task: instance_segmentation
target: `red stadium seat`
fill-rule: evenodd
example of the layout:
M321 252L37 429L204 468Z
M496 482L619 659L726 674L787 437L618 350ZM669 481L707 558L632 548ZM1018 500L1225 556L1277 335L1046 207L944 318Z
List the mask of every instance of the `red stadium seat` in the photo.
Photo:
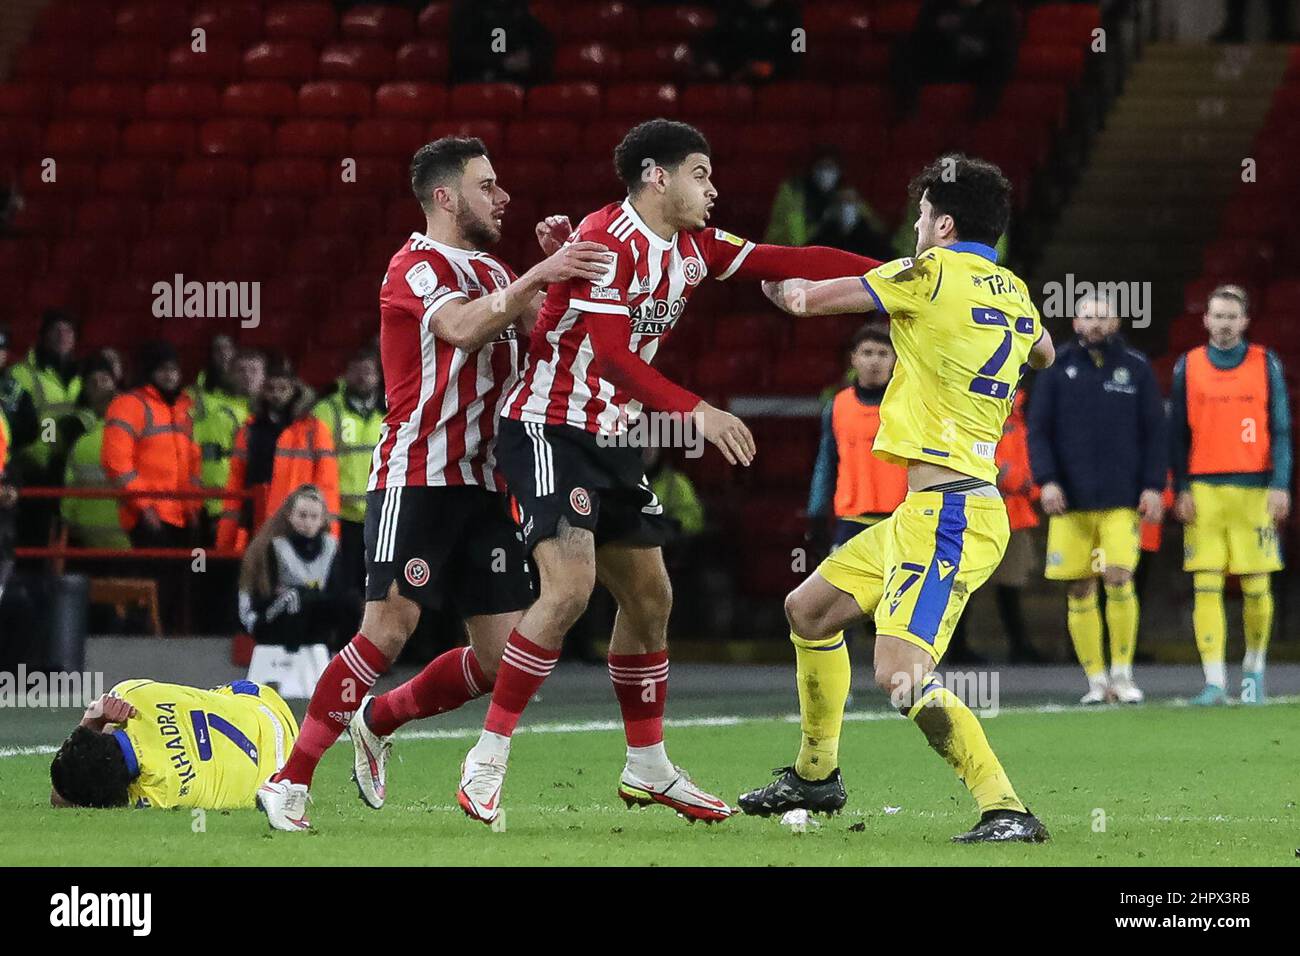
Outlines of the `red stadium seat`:
M272 127L267 121L254 119L216 119L203 123L199 129L199 151L205 155L245 159L257 159L270 152L273 140Z
M503 187L513 196L526 197L548 192L553 189L558 177L558 167L556 163L529 157L527 153L520 153L518 157L501 162L497 171ZM508 222L517 221L519 206L513 198L507 216Z
M1072 87L1080 82L1084 74L1087 50L1083 45L1063 45L1059 43L1022 45L1017 55L1016 77L1022 80L1056 83Z
M66 275L49 273L34 277L28 283L26 300L29 313L38 314L46 308L63 308L79 312L86 297L86 284L82 277L71 278Z
M608 119L585 124L582 131L581 154L601 156L612 156L613 151L629 129L631 124L628 120L618 120Z
M16 157L31 157L41 153L42 127L37 121L30 119L0 119L0 155Z
M615 71L619 79L629 81L678 81L686 79L691 73L693 61L690 45L684 43L660 43L628 48L622 58L621 69Z
M378 297L377 282L372 278L368 278L367 285L370 290L370 302L367 306L347 311L332 312L326 320L314 330L314 340L332 351L337 351L339 347L354 348L375 334L378 323ZM336 365L330 375L335 376L345 367L346 359L343 364Z
M77 211L77 233L85 235L108 235L119 234L126 242L145 234L149 224L149 206L143 199L105 199L95 198L86 200Z
M443 42L431 40L415 40L407 43L398 48L395 59L395 77L399 79L417 81L441 80L446 78L449 70L449 59Z
M783 394L816 394L827 386L839 381L843 372L842 358L836 351L806 353L786 353L774 364L771 382L771 391Z
M370 39L393 42L407 39L415 33L415 17L411 11L384 4L366 4L353 7L344 14L341 23L341 31L344 36L362 39Z
M370 115L372 108L372 97L370 87L357 81L323 80L305 84L300 88L298 100L300 114L305 117L353 119Z
M753 109L753 89L748 85L737 83L713 83L688 86L681 93L681 114L687 118L706 117L720 117L727 120L742 120L748 117Z
M803 10L803 25L809 36L821 44L865 39L871 31L871 16L869 11L863 9L864 4L851 2L827 2L823 1L815 4L810 4Z
M706 6L685 6L663 7L649 6L642 11L639 33L640 37L650 40L688 40L696 37L712 28L716 22L716 14Z
M97 49L92 60L93 73L101 79L124 79L142 81L151 81L158 78L162 72L163 54L157 43L137 39L111 41Z
M965 117L971 112L974 102L974 88L971 84L957 83L930 84L921 88L917 110L927 123L941 123Z
M173 193L177 196L191 196L201 198L219 198L232 199L239 198L247 193L249 185L248 167L244 163L231 159L200 159L186 162L176 169L173 181Z
M45 243L39 240L0 238L0 275L29 275L43 272L47 261L48 251Z
M57 0L40 10L35 27L35 35L44 38L57 38L67 36L83 35L91 37L103 37L111 35L114 30L114 10L111 4L87 4L78 0Z
M556 81L575 80L589 80L606 83L625 79L621 74L621 57L618 51L608 44L597 42L561 44L556 50L553 67L553 74Z
M417 18L417 28L419 35L444 38L448 35L452 3L448 0L440 0L428 4L423 8Z
M501 123L488 120L443 120L432 123L428 128L427 136L430 141L446 136L476 137L482 140L489 153L494 155L500 153L504 143L504 134Z
M608 116L640 119L649 116L660 116L671 117L677 115L679 98L677 88L670 83L614 83L605 89L604 114Z
M291 120L283 123L276 129L274 153L283 156L318 157L336 159L350 154L350 139L347 124L336 120Z
M616 42L620 45L633 45L639 36L639 15L634 3L617 0L596 0L596 2L572 3L561 7L557 25L559 35L564 40L602 40Z
M409 158L425 141L425 125L416 120L383 118L358 121L353 128L351 135L351 156L380 156Z
M187 198L168 200L157 205L153 211L152 228L155 233L161 235L174 234L194 236L209 242L222 232L229 207L227 203L215 200Z
M356 240L348 235L318 235L313 233L302 236L289 250L287 264L289 271L307 273L328 271L342 264L350 264L356 261L360 252Z
M1265 315L1269 313L1282 313L1293 314L1300 310L1300 278L1275 279L1266 288L1262 303L1252 308L1255 312Z
M833 114L835 88L829 85L809 82L779 82L758 88L755 113L756 117L762 119L782 119L788 117L799 117L811 121L829 120Z
M275 2L269 5L266 11L264 23L267 37L304 39L317 43L323 43L333 38L336 32L337 20L333 6L324 0L287 0L287 2Z
M535 86L527 92L525 113L530 117L566 117L578 119L588 119L599 115L601 111L601 90L596 84L587 82L572 82Z
M696 361L692 381L697 390L712 394L726 394L761 391L765 375L766 351L758 349L748 349L702 355Z
M607 191L612 197L618 194L619 190L624 188L616 175L611 158L607 156L599 158L572 160L563 164L559 181L566 183L582 184L584 188L596 191ZM509 187L509 176L505 184Z
M195 130L191 123L180 121L147 120L128 124L122 132L122 151L126 156L167 160L179 160L190 156L194 152Z
M809 156L812 149L811 135L808 127L778 122L755 122L742 125L735 141L739 151L744 154L764 155L791 158Z
M377 82L387 80L393 75L395 67L394 54L386 45L375 41L348 41L326 45L322 51L319 60L319 74L322 78L349 79Z
M792 322L791 349L797 352L825 352L829 349L846 349L851 337L864 322L859 316L826 316L815 323L803 322Z
M252 191L259 195L295 196L309 198L324 194L329 176L326 163L314 159L290 159L274 159L264 160L254 165L252 171Z
M193 49L192 42L183 42L173 47L167 54L165 72L171 79L194 81L208 81L224 83L234 80L241 71L241 56L233 44L211 46L200 52Z
M118 136L115 124L104 120L55 120L45 128L44 147L50 155L57 158L68 157L89 157L96 158L112 154L116 147Z
M97 185L98 191L105 195L151 197L160 195L170 179L171 170L165 162L153 160L123 159L105 162L99 168Z
M261 0L203 0L195 8L191 26L206 30L208 50L214 52L219 48L224 48L227 53L237 54L238 49L263 35L263 13Z
M452 88L449 104L451 116L468 118L503 119L522 115L524 106L524 92L522 87L512 83L480 83L476 84L461 84Z
M92 195L97 191L96 167L94 163L70 158L55 159L43 150L41 162L32 162L22 167L21 182L23 196L41 195L51 199L72 199Z
M578 123L562 120L515 120L507 126L506 145L507 153L518 156L534 156L556 158L564 158L573 154L575 144L579 141L580 129Z
M1078 44L1085 44L1091 39L1090 32L1100 26L1100 13L1097 3L1047 3L1030 8L1024 32L1024 43L1031 44L1046 42L1067 42L1072 40Z
M15 235L50 238L56 238L70 231L73 219L73 205L56 198L47 198L38 195L25 197L23 207L15 213L12 230Z
M50 115L58 106L62 97L60 87L56 84L38 80L27 80L5 83L0 83L0 117L8 117L32 119L43 119Z
M264 40L250 46L244 53L242 59L243 76L253 80L278 80L297 85L312 78L316 75L318 63L316 48L309 42L299 39Z
M332 300L332 284L329 275L314 274L288 275L271 279L262 285L262 309L270 314L293 311L301 311L311 314L320 313Z
M97 294L97 306L115 312L136 311L142 309L148 309L153 300L152 281L149 277L137 275L119 278L105 284Z
M913 30L921 5L920 0L904 0L904 2L893 2L882 4L876 11L871 23L874 33L880 36L890 38L909 33Z
M292 198L256 196L239 201L231 210L230 231L232 235L260 235L283 241L296 237L307 222L307 215L304 201Z
M110 275L121 269L125 247L123 242L110 236L88 236L76 235L59 241L52 250L50 260L51 271L77 275L84 275L96 277Z
M327 184L331 192L353 195L367 195L377 197L386 197L405 192L409 194L409 182L407 170L410 160L398 160L381 157L359 156L355 158L355 179L343 179L339 165L330 166Z
M145 111L150 117L176 119L206 119L221 112L221 97L216 87L208 84L181 82L167 82L151 85L145 92Z
M1014 82L1005 89L998 106L998 116L1015 117L1024 123L1049 122L1057 129L1064 124L1066 112L1067 97L1065 89L1059 85Z
M447 91L445 87L431 83L409 82L396 82L385 84L377 88L374 98L375 114L381 117L386 116L416 119L424 121L444 115L446 111Z
M785 322L776 316L764 314L724 314L713 325L713 344L716 350L723 351L740 350L757 347L772 346L781 340Z
M119 35L139 38L150 41L171 41L189 33L189 18L184 7L168 0L132 0L118 6L115 21L115 29Z
M425 220L422 212L411 196L391 200L385 209L384 232L399 238L415 231L423 231ZM513 214L508 211L508 216Z
M283 245L271 238L254 236L240 236L221 239L212 245L209 258L209 270L223 279L252 280L263 279L285 270L285 254Z
M136 116L140 113L143 97L142 88L136 83L103 83L93 82L79 84L71 88L67 96L64 112L69 116L90 117L118 120Z
M312 204L310 212L310 227L313 232L325 235L344 235L368 236L381 230L383 222L383 209L381 203L372 197L356 196L328 196Z
M298 99L295 90L289 84L267 81L250 81L232 84L225 89L222 99L222 111L225 115L274 119L295 115L298 110Z
M79 33L28 44L18 50L14 62L13 76L22 79L41 78L71 82L91 73L91 52L86 41Z

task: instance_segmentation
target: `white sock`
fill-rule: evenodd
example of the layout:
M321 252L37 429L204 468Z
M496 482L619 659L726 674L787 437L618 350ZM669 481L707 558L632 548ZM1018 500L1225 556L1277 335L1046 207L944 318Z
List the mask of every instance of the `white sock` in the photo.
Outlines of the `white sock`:
M1106 691L1109 687L1109 679L1104 671L1101 673L1088 677L1089 686L1090 690L1095 690Z
M1226 666L1224 662L1208 662L1203 664L1203 668L1207 685L1211 685L1222 688L1226 685Z
M677 773L667 755L663 741L656 744L644 747L627 747L627 767L638 777L649 782L657 782L669 780Z
M1132 682L1132 669L1131 665L1112 665L1110 675L1112 682Z
M1249 673L1262 673L1265 668L1265 653L1262 651L1257 651L1247 650L1243 657L1243 670Z
M471 752L472 759L481 762L490 762L505 763L508 759L511 742L511 737L484 730Z

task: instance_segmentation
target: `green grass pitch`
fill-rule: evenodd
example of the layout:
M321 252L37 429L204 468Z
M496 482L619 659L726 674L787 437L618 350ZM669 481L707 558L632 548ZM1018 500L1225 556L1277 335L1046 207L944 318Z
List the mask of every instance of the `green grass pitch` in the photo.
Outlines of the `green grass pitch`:
M1054 840L1043 846L959 847L948 840L976 820L975 809L963 787L907 721L879 713L846 724L841 758L851 799L845 812L798 836L775 820L736 817L718 825L688 824L662 806L628 811L614 795L624 746L618 729L519 734L504 795L507 829L497 833L464 817L454 801L455 776L471 735L397 740L388 807L376 813L361 805L349 776L351 749L345 739L328 753L315 779L312 834L272 834L257 811L207 812L203 833L189 811L57 811L48 807L48 754L0 755L0 865L688 865L1295 865L1300 829L1295 753L1300 749L1300 703L1205 710L1159 705L1132 710L1007 711L984 725L1021 795L1052 830ZM797 742L797 725L782 719L746 719L722 726L678 726L668 729L669 753L701 783L732 801L740 790L766 782L770 768L789 761Z

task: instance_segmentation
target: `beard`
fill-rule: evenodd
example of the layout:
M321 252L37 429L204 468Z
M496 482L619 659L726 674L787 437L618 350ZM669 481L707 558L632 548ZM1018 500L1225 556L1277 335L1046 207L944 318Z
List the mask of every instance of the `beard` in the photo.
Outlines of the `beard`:
M494 221L489 218L479 217L468 209L462 208L457 215L456 225L461 234L475 247L482 248L496 244L501 239L501 231Z

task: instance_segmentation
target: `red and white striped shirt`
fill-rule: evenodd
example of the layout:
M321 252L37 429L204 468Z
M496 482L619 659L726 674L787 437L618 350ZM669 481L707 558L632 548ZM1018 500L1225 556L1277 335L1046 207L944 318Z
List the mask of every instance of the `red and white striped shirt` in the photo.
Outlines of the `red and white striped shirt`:
M568 241L600 241L612 251L609 272L598 282L578 280L552 284L533 332L525 367L506 401L505 417L525 422L572 425L597 434L617 434L639 415L643 405L663 411L689 412L699 401L692 393L671 383L650 366L662 343L678 322L694 289L712 272L719 280L734 274L754 248L754 244L714 228L679 232L669 241L649 230L628 201L609 205L585 217ZM620 388L600 373L613 366L620 372ZM628 384L635 385L638 398L628 392Z
M503 492L506 484L497 471L492 442L505 391L513 384L519 367L518 330L512 325L478 350L465 351L437 338L429 322L440 307L456 299L473 300L504 287L516 279L509 267L489 253L453 248L416 232L391 260L380 291L381 355L388 409L373 456L368 491L391 487L476 485Z

